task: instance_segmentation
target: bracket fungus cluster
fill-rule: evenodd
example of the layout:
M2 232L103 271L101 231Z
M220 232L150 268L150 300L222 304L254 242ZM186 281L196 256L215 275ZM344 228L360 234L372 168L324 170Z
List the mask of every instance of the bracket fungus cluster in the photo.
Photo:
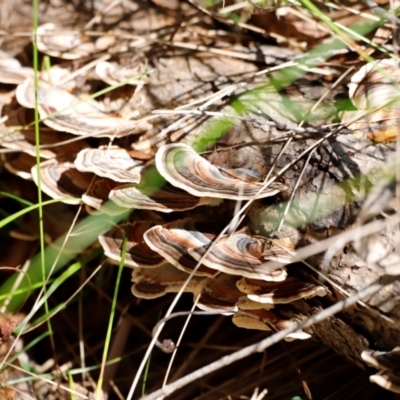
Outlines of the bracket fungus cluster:
M38 73L37 97L35 93L32 69L23 69L15 59L5 60L0 58L0 81L17 85L14 100L17 109L14 120L0 126L3 132L0 143L3 148L20 151L12 156L3 153L3 165L10 171L37 184L40 175L42 189L49 197L59 199L68 204L84 203L88 213L122 214L134 209L144 210L135 221L118 225L98 238L110 263L120 264L122 255L122 245L126 243L125 265L132 268L133 292L135 296L148 299L183 290L192 294L198 307L203 310L233 315L233 322L240 327L278 331L298 323L297 318L286 318L280 307L297 300L326 295L326 289L311 277L307 277L290 266L290 243L253 234L245 228L222 235L220 226L206 218L216 209L210 208L203 214L194 210L199 207L222 207L224 213L228 209L224 201L257 200L274 196L287 189L286 184L276 181L265 185L253 170L242 168L227 168L216 166L196 152L191 146L181 143L162 145L158 147L155 157L136 157L139 152L127 138L152 129L150 122L128 119L125 114L108 110L105 103L88 97L77 76L68 69L55 66ZM38 28L38 47L43 53L66 59L79 59L93 53L100 44L78 33L62 32L50 23ZM113 62L99 61L92 75L112 84L134 77L141 69L132 58L122 71L117 71ZM35 107L36 101L43 125L40 149L41 165L36 165L36 149L33 131L17 128L29 124L24 119L24 111ZM287 340L310 337L306 332L298 331L288 336ZM279 268L267 269L264 264L269 261L281 263ZM137 80L132 80L131 85L140 84ZM60 140L64 146L56 146Z
M326 288L310 277L306 278L296 275L295 268L284 266L290 263L290 243L287 239L274 240L258 235L252 235L247 227L221 236L218 225L201 216L176 219L170 222L162 221L155 224L150 221L138 221L118 226L99 238L106 255L114 263L121 262L123 238L127 239L125 265L133 268L133 294L138 297L149 299L181 291L192 293L196 304L202 310L233 314L233 322L239 327L278 331L293 326L299 320L285 318L280 312L281 305L326 294ZM284 184L275 182L266 188L251 176L251 171L218 168L199 155L189 146L183 144L161 145L156 154L155 168L167 182L160 190L145 188L146 179L146 168L138 169L144 175L139 184L133 183L117 186L110 191L109 198L122 207L146 209L154 211L169 212L187 210L200 205L218 205L225 199L252 199L272 196L286 188ZM288 336L287 340L310 337L307 332L298 331ZM264 267L265 263L271 260L279 262L282 267L271 270ZM79 159L84 159L85 152ZM96 169L89 169L95 174Z

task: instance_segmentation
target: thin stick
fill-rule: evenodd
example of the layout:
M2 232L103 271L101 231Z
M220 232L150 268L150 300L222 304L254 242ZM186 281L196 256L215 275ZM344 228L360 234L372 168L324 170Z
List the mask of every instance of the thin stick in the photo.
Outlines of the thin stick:
M200 297L200 293L199 295L197 295L196 299L192 306L191 311L188 315L185 321L185 323L181 331L175 347L171 356L170 362L169 363L167 369L162 386L162 387L166 386L167 382L172 366L174 360L183 337L194 311L197 305L198 301Z

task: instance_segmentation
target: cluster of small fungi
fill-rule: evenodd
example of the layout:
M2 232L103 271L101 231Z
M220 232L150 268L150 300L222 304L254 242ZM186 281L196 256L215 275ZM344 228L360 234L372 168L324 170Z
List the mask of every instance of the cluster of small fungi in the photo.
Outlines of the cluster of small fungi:
M193 293L197 305L200 309L234 314L233 322L240 327L279 331L294 325L297 320L286 320L279 315L279 304L285 304L301 299L326 295L326 289L319 284L288 273L283 265L290 262L290 242L287 238L274 241L258 235L252 235L247 228L220 236L216 224L206 220L189 217L162 224L156 224L150 221L138 221L118 226L99 238L107 256L116 263L121 262L122 243L126 236L127 243L125 264L133 268L133 292L135 296L148 299L158 297L170 292L179 292L192 272L193 276L183 290ZM108 197L120 206L128 208L145 208L161 212L183 211L202 205L216 206L224 199L237 200L247 200L272 196L286 188L283 184L275 182L266 188L252 176L252 171L218 168L196 153L190 146L183 144L172 144L159 147L155 159L156 169L167 182L160 190L132 183L114 188ZM282 267L274 270L264 269L263 264L270 259L283 263ZM289 335L288 339L310 337L307 333L298 331ZM137 168L141 175L146 183L146 170ZM78 169L82 168L79 155L76 164ZM84 168L89 169L88 161Z

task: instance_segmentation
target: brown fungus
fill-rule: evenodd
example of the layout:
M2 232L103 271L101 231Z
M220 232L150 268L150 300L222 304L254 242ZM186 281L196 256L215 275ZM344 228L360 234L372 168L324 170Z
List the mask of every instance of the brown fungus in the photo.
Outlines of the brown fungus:
M38 49L42 52L48 55L69 60L75 60L93 53L96 50L94 44L88 41L88 37L80 33L71 33L70 30L66 30L60 27L53 23L49 22L38 27L36 32Z
M189 273L193 271L198 263L188 254L188 249L211 243L211 240L217 236L210 225L198 222L190 218L186 218L163 225L158 225L148 230L144 235L144 239L150 248L158 253L177 268ZM199 276L213 277L217 275L218 271L200 265L195 274Z
M41 158L47 159L72 155L77 153L89 144L85 140L71 141L71 135L63 132L46 131L45 129L41 129L40 134L40 145L39 150ZM21 151L36 158L35 132L32 128L26 130L13 132L0 137L0 145L10 150Z
M120 264L121 260L123 243L125 238L127 239L126 246L125 265L131 267L138 267L155 268L166 263L165 259L156 252L150 249L143 239L143 235L147 230L153 226L153 222L145 221L119 225L115 227L106 233L99 236L99 241L104 250L105 255L115 264Z
M247 278L243 278L237 282L237 286L240 291L247 294L248 298L256 302L270 304L283 304L290 303L297 300L311 298L317 296L325 296L327 292L324 287L310 282L305 282L295 277L289 277L281 282L267 282L263 280L259 280Z
M400 347L396 347L390 351L382 351L364 350L361 354L361 358L369 365L379 370L380 373L370 376L370 381L386 389L395 393L400 394Z
M18 60L9 56L5 52L0 51L0 83L11 84L18 84L22 83L25 79L34 75L33 69L28 67L23 67Z
M285 268L270 270L263 267L264 260L262 258L264 243L264 238L257 236L251 236L245 233L238 232L233 234L224 236L218 239L212 246L208 253L203 260L204 265L215 270L234 275L244 276L249 278L258 279L269 281L284 281L287 275ZM208 245L203 245L197 247L188 249L188 253L197 261L205 255Z
M74 163L76 168L82 172L91 172L101 177L110 179L117 182L130 183L140 183L141 177L141 172L143 168L143 162L131 158L127 150L116 146L111 147L87 148L82 150L78 153Z
M88 173L83 173L77 170L72 162L68 161L60 161L55 159L51 159L40 163L40 169L41 187L42 191L52 198L64 198L63 202L69 204L75 204L80 201L81 197L92 182L93 175ZM37 166L33 166L31 170L33 181L38 184ZM68 199L72 197L79 198L77 199Z
M237 302L244 295L236 288L236 282L238 278L227 274L221 274L213 279L210 279L204 287L197 303L198 307L203 310L208 311L220 310L226 312L234 312L238 310Z
M286 186L278 182L273 182L267 187L263 189L263 183L248 181L237 178L233 172L213 165L194 151L189 145L183 144L169 144L159 148L155 156L157 170L171 184L188 192L195 196L201 197L205 196L224 199L243 200L247 200L255 198L262 198L272 196L286 189Z
M298 321L286 320L282 319L279 315L272 311L266 310L250 310L243 313L238 313L233 316L232 321L236 326L248 329L253 329L269 331L271 330L276 331L281 331L293 327ZM297 339L307 339L311 337L309 334L301 330L299 330L289 334L285 338L285 340L290 341Z
M109 198L114 202L121 207L130 208L144 209L167 213L175 211L182 211L189 210L204 205L216 206L220 203L219 199L214 199L205 197L201 198L195 197L187 193L168 184L166 184L160 188L148 186L147 184L139 185L131 184L121 185L110 192Z
M106 61L101 61L97 63L95 71L99 78L105 82L110 85L118 85L124 82L130 85L137 85L143 81L143 77L141 75L144 71L145 63L136 62L133 59L132 62L126 65L119 65L118 63L114 63Z
M132 287L132 292L136 297L148 299L152 299L160 297L168 293L175 293L179 292L189 275L183 271L179 270L172 265L167 263L157 268L152 269L144 268L135 268L132 274L132 280L134 284ZM206 279L199 277L192 277L187 286L185 287L184 292L190 292L196 295L201 291Z

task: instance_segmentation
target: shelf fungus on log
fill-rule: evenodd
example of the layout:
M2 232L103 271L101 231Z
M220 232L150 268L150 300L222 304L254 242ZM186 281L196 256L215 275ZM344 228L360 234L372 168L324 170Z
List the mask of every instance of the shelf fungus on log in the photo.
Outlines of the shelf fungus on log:
M167 263L155 269L144 268L135 268L132 274L132 280L134 284L132 287L132 292L136 297L148 299L152 299L160 297L168 293L175 293L179 292L189 275L184 272L179 270L170 264ZM189 292L195 295L201 292L203 286L206 281L204 278L194 276L185 288L183 292Z
M63 202L69 204L76 204L80 202L80 198L84 194L91 183L94 176L89 173L83 173L77 170L72 162L68 161L59 161L55 159L51 159L43 162L40 165L41 187L42 191L52 198L64 198ZM35 165L31 170L33 181L38 184L37 168ZM74 197L79 199L70 199Z
M150 186L145 183L140 185L132 184L122 185L117 187L111 191L109 198L118 205L122 207L129 208L145 209L150 210L167 213L175 211L182 211L189 210L204 205L217 206L222 200L203 197L201 198L193 196L168 184L164 184L161 188Z
M247 179L247 175L240 171L232 170L216 167L195 152L189 145L183 144L169 144L159 148L156 154L156 166L160 174L171 184L188 192L195 196L201 197L205 196L224 199L243 200L257 199L272 196L286 189L286 186L278 182L273 182L267 187L263 189L263 183L254 181L254 178Z
M144 239L150 248L160 254L169 262L179 269L188 273L192 272L198 263L192 258L188 252L189 249L208 244L217 236L210 224L201 223L190 218L186 218L163 225L157 225L147 231L144 235ZM213 277L217 275L219 271L201 265L196 271L195 275L200 276Z
M359 71L352 76L349 86L349 96L357 111L345 111L341 113L341 118L343 122L348 124L348 128L354 130L354 134L358 137L365 136L376 142L388 142L396 140L398 134L400 130L400 93L399 89L400 77L400 69L397 61L393 59L385 59L364 65Z
M143 162L138 160L131 158L127 150L116 146L113 147L89 148L84 149L78 153L74 163L76 168L82 172L91 172L101 177L110 179L117 182L130 183L140 183L141 177L141 172L143 168Z
M133 223L118 225L106 233L99 236L99 241L104 250L106 256L115 264L121 264L122 246L125 238L127 239L126 244L126 252L125 265L131 267L157 268L161 265L166 263L165 259L156 252L150 249L143 239L143 234L155 224L148 221L139 221Z
M369 365L379 370L380 373L370 376L370 381L386 389L395 393L400 394L400 347L396 347L392 350L386 352L382 351L364 350L361 354L361 358Z
M257 236L251 236L245 233L238 232L220 238L215 242L202 262L206 267L230 274L242 276L250 278L276 282L285 280L287 275L286 271L283 267L278 269L270 270L264 268L263 250L265 242L264 238ZM200 246L193 248L189 248L188 252L195 260L199 261L206 253L208 244Z
M300 322L298 321L282 319L277 313L267 310L251 310L241 313L237 313L233 316L232 320L235 325L243 328L270 331L270 330L277 331L281 331L289 328ZM295 339L307 339L311 337L309 334L301 330L298 330L286 336L285 341L291 341Z
M309 282L305 282L295 277L291 276L281 282L268 282L261 280L243 278L237 282L237 286L240 291L247 294L248 298L256 302L270 304L283 304L290 303L297 300L304 299L308 299L317 296L325 296L327 293L326 289L322 286Z

